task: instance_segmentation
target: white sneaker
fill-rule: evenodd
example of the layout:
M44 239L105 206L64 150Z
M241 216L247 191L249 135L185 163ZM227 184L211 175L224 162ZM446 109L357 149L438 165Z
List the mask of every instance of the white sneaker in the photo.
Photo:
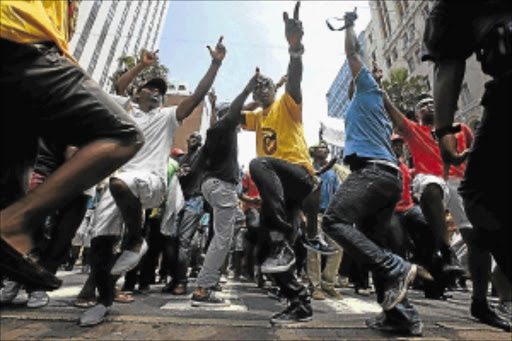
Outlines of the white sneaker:
M48 294L44 291L35 291L28 294L28 299L27 304L26 304L28 308L39 308L48 305L50 299L49 298Z
M18 293L21 286L22 285L17 282L6 279L4 279L3 283L3 287L0 291L0 304L6 304L11 302L15 299L18 294Z

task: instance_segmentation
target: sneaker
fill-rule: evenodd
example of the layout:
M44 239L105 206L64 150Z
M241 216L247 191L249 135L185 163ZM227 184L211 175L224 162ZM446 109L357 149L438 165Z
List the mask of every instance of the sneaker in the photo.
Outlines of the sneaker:
M274 243L272 251L270 256L262 263L261 268L261 273L280 273L288 271L293 264L295 264L295 256L293 251L287 242L283 240L283 242Z
M333 255L338 253L338 250L336 248L332 247L324 240L322 235L320 234L311 239L304 237L302 239L302 244L308 249L321 254L324 255Z
M406 294L408 289L409 284L413 281L415 277L417 272L417 268L415 264L411 264L406 261L406 269L395 279L390 281L389 280L384 289L382 301L379 303L384 310L390 310L395 307L398 303L402 301Z
M311 295L311 298L315 300L324 300L326 299L324 291L321 289L317 288L315 289L314 289Z
M392 323L387 319L384 313L382 313L371 319L365 321L367 326L371 329L378 330L384 332L404 335L415 336L422 336L423 328L423 323L420 321L415 322L410 324L404 325Z
M231 301L221 298L217 297L212 289L198 287L193 293L191 300L191 306L196 307L226 307L231 305Z
M490 308L487 302L480 303L476 303L473 301L470 309L471 315L483 323L509 332L512 330L510 322L500 317L492 310Z
M219 284L221 283L217 283L215 286L211 287L212 290L216 292L222 292L223 290L221 285Z
M364 289L360 288L356 288L355 291L356 294L358 295L367 297L371 295L371 290L368 288Z
M4 304L11 303L16 297L17 296L21 286L21 284L15 281L7 280L9 279L4 279L3 282L3 287L0 291L0 304Z
M300 304L293 304L288 307L282 312L275 315L270 320L271 324L277 324L281 325L312 321L313 313L311 305Z
M187 284L185 283L180 283L176 285L172 291L172 294L175 295L186 295L187 293Z
M80 318L79 323L80 327L85 327L94 326L99 324L103 322L105 318L109 311L109 308L102 304L98 304L88 309L84 312Z
M122 275L136 267L139 263L141 259L148 250L148 246L145 240L143 239L142 243L138 252L133 251L129 250L124 250L116 261L114 265L111 270L111 275Z
M49 298L48 294L44 291L34 291L30 293L28 293L28 300L26 304L27 308L39 308L48 305L50 299Z
M223 274L220 276L219 283L227 283L228 281L227 277L225 277L227 276Z

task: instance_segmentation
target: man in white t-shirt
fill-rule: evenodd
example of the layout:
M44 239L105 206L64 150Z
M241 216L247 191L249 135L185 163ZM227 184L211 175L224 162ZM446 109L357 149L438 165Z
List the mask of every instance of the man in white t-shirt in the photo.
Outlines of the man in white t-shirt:
M142 236L142 214L144 209L158 206L163 202L167 184L167 159L172 146L174 133L184 119L188 117L203 99L211 87L226 53L221 36L214 50L208 46L212 60L210 67L192 95L183 100L178 106L161 107L167 88L166 82L160 78L154 78L139 86L134 97L134 104L128 97L114 97L126 109L144 134L145 144L133 158L110 177L108 188L102 196L95 213L95 224L92 230L91 251L91 271L94 275L99 294L96 306L87 310L80 319L80 326L92 326L102 322L114 299L115 275L121 275L134 268L147 250L147 245ZM119 93L123 94L138 73L148 66L156 62L157 58L154 53L146 53L140 63L120 77L117 83ZM125 229L121 254L116 260L112 251L123 234L123 222Z

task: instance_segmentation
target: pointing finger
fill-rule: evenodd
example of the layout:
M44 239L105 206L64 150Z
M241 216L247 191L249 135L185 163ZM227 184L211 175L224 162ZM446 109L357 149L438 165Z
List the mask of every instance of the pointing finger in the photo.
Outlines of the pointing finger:
M297 1L296 6L295 4L294 14L293 18L297 20L299 19L299 13L300 5L300 1Z
M220 37L218 41L218 44L222 44L223 38L225 37L221 36Z
M287 12L283 12L283 19L285 23L289 20L289 17Z

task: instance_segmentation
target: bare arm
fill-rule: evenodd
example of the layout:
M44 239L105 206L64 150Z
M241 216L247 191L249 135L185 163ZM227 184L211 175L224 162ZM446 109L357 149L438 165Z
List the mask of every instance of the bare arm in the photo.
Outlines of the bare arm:
M345 38L345 51L346 55L353 78L357 76L364 65L362 61L363 60L362 55L361 47L358 40L354 30L353 22L347 20L347 16L345 16L345 22L349 25L346 29Z
M212 61L209 68L204 76L199 83L193 94L180 103L177 108L176 115L177 119L181 121L188 117L204 98L211 87L214 81L218 71L225 56L226 50L222 42L223 37L220 38L214 51L208 45L208 48L212 57Z
M401 132L403 132L404 124L404 116L397 107L393 104L388 95L387 92L383 91L383 100L385 108L394 126Z
M285 35L289 45L290 57L290 62L289 62L287 75L288 77L285 88L287 93L292 97L297 104L301 104L302 102L301 84L303 71L302 56L304 48L301 42L304 33L303 30L302 23L299 19L299 15L300 1L298 1L295 6L293 19L288 18L288 13L284 12L283 17L285 24Z
M156 53L159 51L152 53L146 52L143 57L142 61L134 67L125 73L118 79L116 84L119 92L118 94L122 96L127 96L126 90L130 85L138 74L147 67L157 62L158 59Z
M441 60L436 63L434 71L434 102L435 114L434 123L436 130L448 127L452 127L454 119L454 115L457 108L457 102L460 92L465 70L465 61L451 60ZM466 158L469 150L457 153L457 143L454 134L448 133L440 138L439 144L443 161L447 164L461 164Z

